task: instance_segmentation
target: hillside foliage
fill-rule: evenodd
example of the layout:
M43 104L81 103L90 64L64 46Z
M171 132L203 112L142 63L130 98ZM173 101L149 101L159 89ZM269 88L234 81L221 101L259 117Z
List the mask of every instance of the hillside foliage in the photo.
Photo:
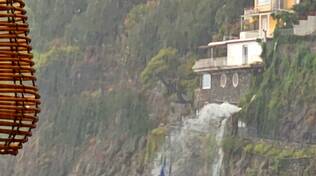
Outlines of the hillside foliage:
M254 78L252 88L245 100L243 102L245 107L240 116L246 119L250 124L255 123L259 136L279 138L283 126L286 121L291 122L300 117L299 113L306 113L304 109L313 109L316 98L314 91L316 86L316 79L315 75L316 67L316 54L310 50L314 44L315 38L311 37L305 38L285 35L276 37L273 41L268 42L264 47L263 55L265 63L265 71L262 76ZM295 123L298 127L302 122Z
M219 40L228 35L235 35L239 25L239 15L243 13L243 8L252 2L248 0L96 0L77 0L73 1L61 0L30 0L26 2L31 30L33 50L38 71L37 75L42 97L42 110L39 127L33 138L25 148L25 155L17 161L2 165L5 175L21 175L25 176L44 175L48 176L63 175L102 175L106 173L112 175L138 175L143 172L144 145L147 134L159 124L169 113L156 110L160 109L167 111L170 101L178 103L181 97L186 101L193 101L193 91L196 85L196 78L191 70L194 60L199 57L196 51L199 45L203 45L212 40ZM161 86L162 80L157 79L157 73L161 73L170 83ZM165 95L163 100L158 104L156 95L155 90ZM121 170L123 164L127 169ZM163 53L171 49L171 53ZM99 155L90 155L95 152Z

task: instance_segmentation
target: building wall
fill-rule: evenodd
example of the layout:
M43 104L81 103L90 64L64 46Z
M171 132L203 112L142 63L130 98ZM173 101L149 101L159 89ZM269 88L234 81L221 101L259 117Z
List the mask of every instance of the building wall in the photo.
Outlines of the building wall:
M260 0L255 0L254 0L255 2L255 9L256 9L260 12L272 11L271 10L271 9L272 5L271 7L272 0L266 0L267 3L261 4L259 2ZM262 1L262 2L265 0L261 0Z
M246 45L248 46L248 63L253 63L257 61L258 61L258 56L259 58L262 52L262 48L259 44L258 42L254 41L253 42L235 43L228 44L227 49L227 65L231 66L234 65L242 65L243 57L243 46Z
M270 14L269 19L269 26L268 37L272 37L275 30L277 24L277 20L275 20Z
M252 76L260 73L260 69L256 69L252 68L254 69L245 69L220 71L212 73L210 73L212 76L211 89L202 90L201 88L196 91L195 98L195 104L197 108L201 108L204 104L209 103L220 103L227 102L235 104L239 103L241 97L246 94L250 86ZM234 87L232 81L233 75L234 73L238 73L239 80L238 83L237 87ZM221 76L222 74L226 74L227 79L225 87L221 87L220 82Z
M288 10L292 9L295 4L297 4L298 1L296 0L286 0L286 7L284 7Z
M294 25L294 29L293 27L294 33L295 35L304 36L309 35L315 32L316 32L316 16L308 16L307 20L299 20L299 24L298 25Z
M268 3L262 4L257 3L260 1L264 2L265 0L253 0L255 1L255 9L256 9L260 12L267 12L279 7L279 2L278 0L266 0ZM280 7L287 10L291 10L295 4L299 3L299 1L297 0L280 0L280 1L284 1L280 3L283 4L283 8L282 6Z

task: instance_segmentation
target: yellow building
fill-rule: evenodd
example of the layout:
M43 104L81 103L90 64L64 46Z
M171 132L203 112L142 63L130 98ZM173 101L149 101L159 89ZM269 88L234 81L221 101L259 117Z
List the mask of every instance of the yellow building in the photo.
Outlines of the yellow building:
M244 14L242 17L242 31L240 35L241 38L257 37L273 37L273 33L275 29L276 25L276 20L272 18L272 13L276 12L277 11L291 11L294 5L300 3L300 0L254 0L254 7L249 9L245 9Z

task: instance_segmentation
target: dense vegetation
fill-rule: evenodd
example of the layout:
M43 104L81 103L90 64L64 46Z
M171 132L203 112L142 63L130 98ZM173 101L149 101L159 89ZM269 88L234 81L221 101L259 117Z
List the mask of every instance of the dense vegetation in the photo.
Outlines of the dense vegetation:
M61 58L67 58L67 54L73 59L72 52L82 56L76 57L78 62L83 62L83 58L90 59L90 63L101 65L113 65L119 69L119 72L125 72L125 76L129 76L131 80L138 81L141 73L147 65L150 60L164 48L171 48L177 51L175 59L180 61L180 66L169 63L170 69L178 72L177 75L187 75L183 80L193 80L189 67L193 64L192 59L196 58L196 50L199 45L205 44L211 40L217 40L226 35L238 35L239 16L242 12L242 9L250 3L245 0L241 1L200 0L194 3L188 0L179 0L175 1L163 0L152 0L148 1L142 0L127 1L121 0L117 1L111 0L107 0L103 2L95 1L87 1L83 0L74 2L67 2L61 1L54 3L50 3L34 0L29 3L31 9L30 13L32 21L34 44L38 54L38 65L45 64L45 62ZM172 80L171 84L180 85L178 89L190 89L193 83L178 83ZM192 101L192 92L184 91L185 96L189 96ZM95 60L91 59L93 54L97 54ZM177 67L185 69L177 70ZM62 52L63 56L58 55ZM77 48L76 51L70 51Z
M309 15L315 14L316 10L316 2L313 0L305 0L303 1L299 4L294 7L294 10L297 12L298 16L303 17Z
M295 122L295 129L303 123L305 123L307 112L315 108L314 104L316 97L314 92L316 85L316 79L315 75L316 65L316 56L311 50L315 40L315 37L302 38L289 35L278 35L276 32L276 37L271 41L264 45L264 50L263 55L265 63L265 71L262 76L254 78L252 88L248 96L244 102L244 112L240 115L250 123L255 123L259 136L270 137L282 137L287 138L291 137L280 133L285 127L286 122ZM313 126L314 122L312 120L308 126ZM303 118L303 121L296 121L300 118ZM302 134L296 134L303 139ZM303 116L299 114L303 112Z
M193 99L192 93L197 81L190 68L198 56L197 47L213 40L220 40L225 36L237 35L240 26L239 17L245 7L251 6L252 0L85 0L55 0L29 0L27 3L34 49L43 104L39 128L24 150L25 155L20 155L18 160L12 160L1 165L3 175L39 176L72 175L141 175L144 171L145 148L150 148L148 156L157 149L157 142L165 132L161 127L154 130L169 114L171 103L191 103ZM266 62L265 73L255 80L251 91L246 99L242 116L251 124L257 124L259 134L276 136L284 116L294 107L301 108L305 106L312 108L311 102L315 102L314 88L316 64L314 55L310 54L309 44L313 42L295 38L279 37L265 45L264 57ZM290 20L286 14L281 14L279 18ZM145 144L149 133L149 142ZM255 99L250 101L255 94Z
M165 119L168 115L170 102L192 103L192 93L196 80L190 69L197 56L196 48L210 41L220 39L225 35L236 35L239 27L239 17L249 0L133 0L80 0L72 1L60 0L56 1L30 0L27 4L31 27L32 42L37 68L43 103L40 124L37 132L24 150L25 154L15 161L7 162L1 165L4 169L4 175L98 175L138 175L143 172L143 161L145 153L147 134ZM163 72L163 76L168 79L168 83L164 84L161 79L157 79L157 73L166 67L172 72ZM169 49L173 51L169 57L158 57Z

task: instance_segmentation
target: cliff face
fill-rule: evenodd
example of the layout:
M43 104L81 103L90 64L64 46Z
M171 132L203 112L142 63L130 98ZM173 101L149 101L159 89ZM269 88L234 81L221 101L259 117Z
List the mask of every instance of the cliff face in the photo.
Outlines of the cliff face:
M152 89L145 90L140 80L140 75L149 60L161 48L170 46L176 48L181 56L187 55L194 48L211 37L209 29L214 30L209 22L210 14L216 12L215 8L221 5L219 1L205 0L197 3L187 0L176 1L112 0L101 1L97 0L53 1L32 0L27 2L33 41L34 54L36 61L38 82L42 97L42 104L39 125L30 141L16 158L5 156L1 157L1 175L6 176L21 175L25 176L32 175L46 176L67 175L119 175L145 175L145 164L147 137L151 131L161 124L188 114L191 110L190 105L178 105L173 98L167 95L164 88L158 84ZM175 33L174 26L184 31ZM188 25L196 21L200 17L196 25ZM208 11L213 6L214 10Z
M237 139L242 140L241 145L237 146L235 150L230 153L229 169L231 168L230 175L315 175L315 147L315 100L315 64L316 58L313 49L315 45L315 39L313 36L305 37L299 37L284 35L277 35L274 40L264 45L265 48L264 55L266 65L264 74L260 77L254 78L252 88L248 97L246 98L243 111L239 115L240 118L247 122L249 130L247 134L240 135Z
M251 91L244 101L244 110L240 115L241 118L257 130L256 135L259 137L263 137L291 142L315 143L315 95L314 90L315 86L315 54L312 49L315 45L314 36L305 37L285 36L276 36L274 40L265 44L264 56L266 65L263 75L255 78ZM253 101L249 101L252 97Z
M150 105L155 101L159 106L159 95L146 98L140 90L140 86L128 74L120 52L121 48L115 44L121 34L115 34L122 32L119 27L132 6L142 1L115 1L100 2L94 1L28 1L28 10L31 20L34 51L38 71L37 75L42 97L42 104L39 125L32 138L16 158L6 156L1 158L1 175L7 176L12 175L50 175L54 176L59 175L141 175L143 163L142 155L146 141L147 132L155 123L156 115L150 116ZM166 110L161 106L161 114ZM116 15L110 15L117 11Z

